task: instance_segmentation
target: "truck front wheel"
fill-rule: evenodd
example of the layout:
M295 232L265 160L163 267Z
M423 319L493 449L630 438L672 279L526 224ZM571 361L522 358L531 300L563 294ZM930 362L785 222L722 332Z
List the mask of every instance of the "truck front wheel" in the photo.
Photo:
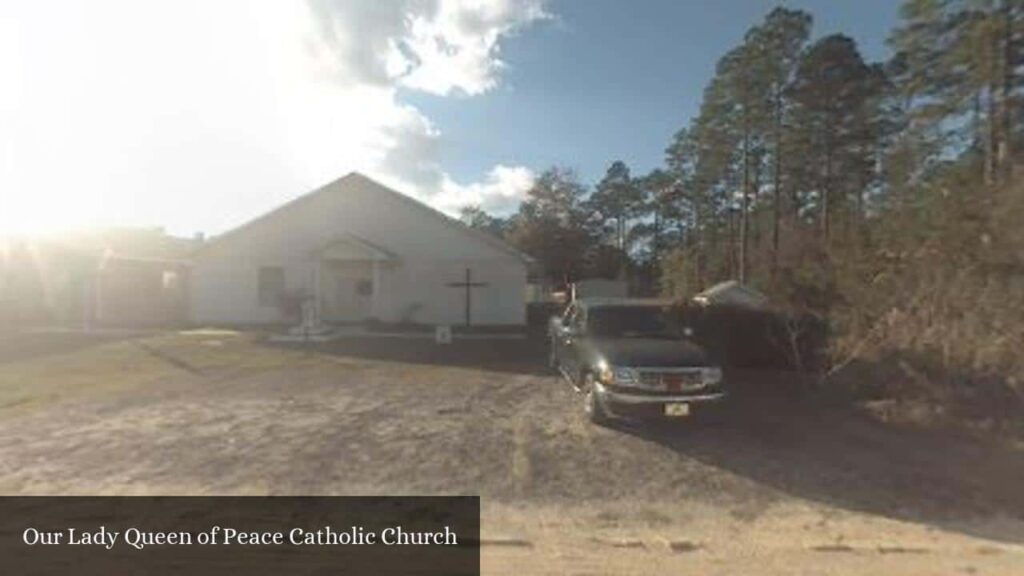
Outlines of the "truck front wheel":
M584 399L584 411L590 421L595 424L601 426L607 426L611 424L612 420L603 404L596 390L596 381L593 374L588 372L584 377L584 384L582 392Z

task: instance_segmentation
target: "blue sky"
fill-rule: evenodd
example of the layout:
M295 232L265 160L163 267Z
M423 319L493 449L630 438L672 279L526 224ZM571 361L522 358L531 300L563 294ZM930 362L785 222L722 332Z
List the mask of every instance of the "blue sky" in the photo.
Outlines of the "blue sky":
M174 0L6 0L0 10L0 235L99 226L160 226L175 234L218 234L355 169L451 215L470 203L501 214L515 209L538 172L554 164L574 167L592 184L612 160L623 159L639 174L658 165L671 135L692 117L717 60L777 4L767 0L572 0ZM841 31L854 37L869 60L886 57L884 40L896 20L898 0L805 0L788 2L815 15L815 36Z
M440 159L456 179L475 180L495 164L526 165L537 171L554 164L572 166L588 181L598 180L611 160L622 159L639 173L658 166L671 136L697 112L702 92L720 56L740 42L745 32L779 3L766 0L723 0L718 2L658 0L631 2L619 0L577 0L552 3L550 10L557 19L535 25L503 43L501 57L508 65L500 88L480 97L456 99L410 91L401 95L433 120L445 136ZM888 53L884 41L897 19L897 0L810 0L782 3L787 7L804 9L815 15L814 37L840 32L855 37L866 59L884 59Z

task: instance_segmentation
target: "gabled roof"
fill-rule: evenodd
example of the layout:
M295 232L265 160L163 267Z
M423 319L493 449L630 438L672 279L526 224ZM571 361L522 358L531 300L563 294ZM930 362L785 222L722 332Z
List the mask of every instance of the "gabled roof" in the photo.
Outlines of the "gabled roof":
M322 195L332 193L342 193L346 191L344 184L350 181L356 182L360 181L371 184L376 190L402 202L418 211L427 217L437 220L465 235L515 257L528 264L534 260L502 240L487 233L471 228L460 221L450 217L408 196L390 188L358 172L352 172L285 203L274 209L239 226L209 240L196 253L197 255L229 238L233 237L266 221L273 217L292 210L296 207Z
M358 172L353 172L345 176L363 180L430 217L438 219L447 225L459 231L520 259L528 264L533 262L532 258L499 238L468 226L462 222L424 204L408 196L390 188Z

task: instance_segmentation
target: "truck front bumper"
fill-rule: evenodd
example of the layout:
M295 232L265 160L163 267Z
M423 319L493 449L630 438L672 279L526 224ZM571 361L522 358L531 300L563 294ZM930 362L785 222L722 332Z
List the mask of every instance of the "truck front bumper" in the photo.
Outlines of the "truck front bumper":
M614 390L601 383L595 383L595 391L602 406L613 416L636 417L651 417L664 415L666 404L686 404L699 410L703 410L726 399L728 393L721 391L683 394L685 393L636 393L624 391L620 389Z

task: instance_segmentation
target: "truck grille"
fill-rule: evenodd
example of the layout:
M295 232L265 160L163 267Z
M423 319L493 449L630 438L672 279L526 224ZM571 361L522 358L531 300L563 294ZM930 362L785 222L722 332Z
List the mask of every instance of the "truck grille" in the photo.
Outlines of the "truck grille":
M671 392L686 392L699 390L705 387L702 370L698 369L639 369L640 384L646 388Z

